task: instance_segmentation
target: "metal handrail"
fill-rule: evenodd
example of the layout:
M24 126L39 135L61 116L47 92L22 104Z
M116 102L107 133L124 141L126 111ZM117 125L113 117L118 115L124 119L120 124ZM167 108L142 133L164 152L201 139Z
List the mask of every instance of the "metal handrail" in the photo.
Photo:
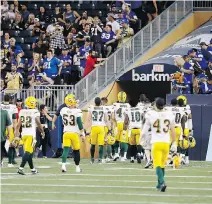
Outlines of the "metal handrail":
M81 105L93 98L97 94L99 90L105 87L110 83L116 79L119 74L127 70L143 53L147 51L167 33L175 26L193 10L193 1L177 1L171 5L163 12L130 39L121 47L107 59L104 66L99 67L95 69L84 78L75 85L75 91L76 97L81 101L80 106Z

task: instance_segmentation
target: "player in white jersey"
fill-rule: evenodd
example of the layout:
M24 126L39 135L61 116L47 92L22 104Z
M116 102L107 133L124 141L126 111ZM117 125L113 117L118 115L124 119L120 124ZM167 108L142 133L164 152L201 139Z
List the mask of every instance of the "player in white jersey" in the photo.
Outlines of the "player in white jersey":
M183 134L187 139L191 138L189 139L194 139L193 136L193 128L192 117L190 105L187 104L187 98L185 96L181 95L177 97L177 100L182 99L184 103L183 104L184 112L185 110L186 119L184 131L184 134ZM185 164L189 164L189 154L188 149L184 152L185 154Z
M120 149L121 161L125 161L126 159L127 152L128 148L128 134L127 132L123 132L124 122L125 117L124 114L126 111L130 106L128 103L126 103L127 96L125 92L119 92L118 95L118 103L114 103L113 106L114 108L112 116L112 120L113 120L115 124L114 125L115 127L114 132L116 140L114 147L115 151L114 160L115 161L119 158L119 154L118 152L119 146L120 144Z
M20 133L19 132L21 126L22 128L22 139L24 146L25 153L24 154L22 158L22 161L17 173L22 175L26 175L25 174L23 170L26 163L28 162L32 173L35 174L39 172L34 168L34 167L32 158L35 145L36 145L36 124L37 126L41 132L41 136L44 137L45 135L43 128L43 127L40 122L40 114L36 106L37 100L33 97L31 96L25 99L25 106L29 109L22 109L19 114L19 118L16 131L16 137L18 137Z
M134 163L134 158L137 157L137 162L141 164L141 160L143 157L142 147L140 143L140 139L142 124L143 110L144 109L140 107L142 106L138 106L138 100L135 100L133 99L129 101L129 103L131 107L127 109L125 113L124 130L125 131L127 131L128 128L129 138L129 151L131 159L131 163Z
M73 156L76 167L76 172L81 172L81 168L79 167L80 159L80 138L79 140L80 136L83 142L84 142L85 138L85 134L82 121L82 112L80 109L76 108L77 102L74 95L70 94L65 97L65 101L66 107L61 108L60 114L62 118L64 128L63 131L63 144L62 165L62 172L66 172L66 162L69 152L71 146L73 151Z
M112 146L115 142L115 138L113 134L111 133L113 132L109 132L107 125L105 128L106 136L106 143L105 148L106 148L105 152L106 152L105 156L106 162L109 162L112 158ZM111 128L112 126L112 118L113 106L111 105L107 105L108 101L109 100L105 97L101 98L102 105L105 107L108 119L108 123L110 123Z
M166 110L164 110L165 101L161 98L157 98L156 101L155 106L155 110L153 110L149 111L146 115L146 119L142 132L142 137L148 137L148 132L150 128L151 130L151 136L152 152L154 168L156 168L156 173L158 177L158 183L156 187L156 188L162 192L166 191L166 185L164 179L165 171L165 167L168 157L169 153L170 141L170 129L171 131L172 139L173 143L171 147L171 151L175 152L177 151L177 147L175 139L175 132L174 128L175 126L173 113Z
M1 104L1 109L6 110L8 112L10 119L12 123L12 131L9 138L8 143L9 141L8 156L8 167L14 167L13 163L14 164L17 164L15 160L15 148L13 144L15 128L16 128L17 122L16 113L17 115L18 111L15 105L9 103L10 99L9 95L5 95L4 98L4 102L5 103ZM8 134L7 132L6 135Z
M101 100L98 96L96 99L95 97L95 106L93 106L89 107L88 111L87 120L85 126L86 129L91 127L91 134L90 132L91 140L91 147L90 151L91 155L91 164L95 163L94 162L95 146L98 145L99 149L99 156L98 163L101 164L102 162L104 151L104 146L106 134L105 129L106 125L111 133L111 128L109 122L108 124L108 119L107 112L104 106L101 105Z

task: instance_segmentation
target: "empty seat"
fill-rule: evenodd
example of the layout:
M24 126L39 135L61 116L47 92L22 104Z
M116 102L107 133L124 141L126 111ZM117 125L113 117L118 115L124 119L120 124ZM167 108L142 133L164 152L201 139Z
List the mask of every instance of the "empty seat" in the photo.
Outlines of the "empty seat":
M20 37L16 37L15 40L16 38L16 43L21 44L25 43L24 42L24 38Z
M31 51L24 51L24 57L28 58L32 58L33 54L33 52Z
M28 7L29 10L33 10L34 9L35 10L39 8L39 5L37 4L29 4Z
M50 10L54 8L55 6L51 4L46 4L45 7L45 9Z
M30 44L22 44L21 46L24 51L27 50L29 51L31 48Z
M36 42L36 40L40 37L29 37L25 38L25 43L27 43L31 44Z
M28 30L23 30L25 31L21 31L19 35L21 37L27 37L32 36L32 31Z

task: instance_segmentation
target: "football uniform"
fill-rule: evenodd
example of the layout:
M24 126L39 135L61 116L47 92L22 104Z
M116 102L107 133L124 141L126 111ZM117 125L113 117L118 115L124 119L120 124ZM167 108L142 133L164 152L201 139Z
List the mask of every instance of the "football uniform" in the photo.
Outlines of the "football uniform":
M24 148L26 152L33 153L33 145L32 147L33 140L36 136L36 117L40 117L40 114L38 110L36 109L22 109L19 114L19 118L21 119L22 131L22 139L24 146Z
M113 106L104 106L105 108L108 120L108 121L112 121L111 120L113 110ZM108 128L106 125L105 129L106 135L108 132Z
M129 120L130 140L129 138L129 141L130 145L140 145L140 137L142 125L142 122L143 108L140 107L142 106L138 106L136 107L132 107L128 109L127 109L125 114L128 116Z
M173 113L174 117L175 121L174 119L175 125L176 140L177 146L179 142L179 140L181 137L183 133L182 130L181 122L182 118L185 114L183 107L170 106L165 108L167 109L167 110Z
M78 117L82 117L82 111L79 109L75 108L71 109L67 107L63 107L60 112L60 114L62 118L64 128L63 131L63 146L66 147L72 147L73 150L79 150L80 148L80 141L79 137L80 131L78 126L77 119Z
M186 119L184 132L184 136L188 137L189 135L189 130L192 130L192 119L189 119L189 118L191 114L191 110L190 105L185 105L187 106L183 107L184 113L185 111Z
M91 136L91 145L96 145L96 144L100 145L104 145L104 139L106 134L105 131L106 122L105 121L105 114L107 114L107 111L104 106L91 106L90 108L89 106L88 112L90 112L92 117L92 121Z
M129 107L130 109L130 105L127 103L114 103L113 106L114 110L114 114L117 125L117 132L116 130L117 134L114 136L116 137L116 141L119 141L124 143L128 143L128 135L127 133L124 137L122 133L123 131L125 115L124 114Z
M1 109L2 109L7 111L10 118L11 122L15 119L16 119L16 115L18 112L18 110L16 106L12 104L1 104ZM13 140L14 138L14 131L13 128L9 139L10 144ZM7 129L6 131L6 135L8 135Z
M143 133L145 136L149 134L148 133L149 129L151 129L151 137L152 151L153 161L154 167L159 167L164 168L169 154L170 139L170 135L169 133L171 125L175 125L174 121L174 117L172 112L164 110L160 111L150 110L146 115L146 119L145 123L143 127Z

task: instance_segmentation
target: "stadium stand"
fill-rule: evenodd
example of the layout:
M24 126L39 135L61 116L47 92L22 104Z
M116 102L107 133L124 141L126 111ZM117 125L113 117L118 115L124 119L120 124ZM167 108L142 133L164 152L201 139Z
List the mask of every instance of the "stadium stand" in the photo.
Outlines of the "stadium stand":
M1 81L5 85L2 89L8 88L5 77L11 70L12 63L16 66L18 73L21 69L21 74L23 78L23 88L28 88L33 85L41 84L47 82L44 78L39 76L40 72L45 73L47 78L51 78L56 84L75 84L83 76L83 72L86 65L86 59L88 55L88 51L92 49L96 51L96 57L107 57L131 37L135 33L137 32L150 21L145 10L152 6L154 11L151 18L153 18L169 5L166 1L166 4L157 2L157 10L152 3L145 6L145 4L141 5L142 1L128 3L128 1L122 5L120 3L114 4L110 1L101 2L93 1L92 2L86 1L71 2L71 5L65 1L45 1L41 2L35 1L3 1L1 7L1 30L1 64L4 68L1 72ZM49 64L44 61L49 62L47 55L47 49L53 49L53 55L57 58L62 59L56 64L54 64L57 60ZM46 71L47 69L54 69L62 68L62 73L69 72L69 76L71 80L66 80L63 73L60 78L56 73ZM29 61L33 61L33 74L29 70ZM35 63L34 53L39 53L39 57ZM68 49L68 56L64 55L62 49ZM90 38L90 43L85 44L86 38ZM29 83L33 77L34 83ZM140 13L142 5L143 11ZM37 62L38 66L34 66Z

